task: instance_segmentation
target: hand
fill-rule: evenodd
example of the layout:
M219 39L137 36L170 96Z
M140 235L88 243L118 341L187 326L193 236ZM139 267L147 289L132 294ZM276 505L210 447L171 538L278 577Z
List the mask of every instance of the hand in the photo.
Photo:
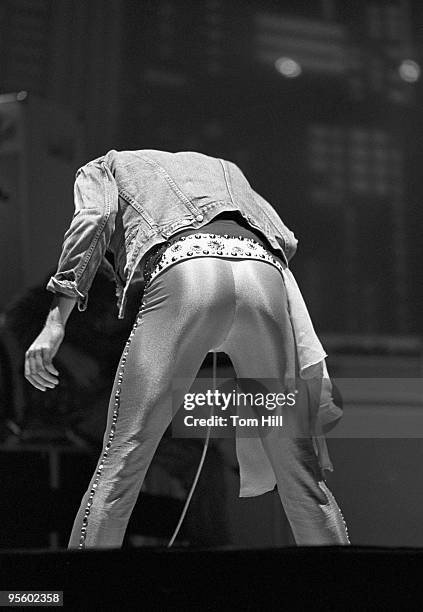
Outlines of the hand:
M52 359L56 354L64 337L64 328L62 324L58 323L50 323L45 325L43 329L26 352L25 355L25 378L36 388L45 392L48 388L55 388L59 381L57 377L59 373L52 363Z

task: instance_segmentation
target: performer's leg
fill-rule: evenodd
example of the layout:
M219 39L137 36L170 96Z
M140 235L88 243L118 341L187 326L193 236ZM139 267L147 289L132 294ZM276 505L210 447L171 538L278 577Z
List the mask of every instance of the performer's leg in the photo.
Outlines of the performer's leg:
M225 337L232 322L234 311L234 297L233 276L227 261L220 259L205 258L182 261L166 270L152 281L144 295L142 308L121 358L111 395L103 449L95 471L77 514L68 547L121 547L126 527L157 445L172 418L172 379L187 379L186 388L180 388L180 400L193 381L207 353Z
M237 307L233 326L224 342L218 349L226 352L230 357L238 378L279 378L283 390L287 367L292 369L287 375L296 378L297 395L295 405L282 407L283 427L275 426L265 431L262 427L257 428L257 434L261 437L262 445L258 444L250 446L237 437L237 453L241 464L254 471L254 457L246 456L252 448L263 453L263 458L268 459L276 477L278 491L297 544L301 545L324 544L348 544L348 539L345 524L336 501L324 482L310 436L310 404L307 386L296 374L296 351L292 327L288 313L285 287L278 270L267 263L253 260L233 261L233 269L236 289ZM272 483L269 477L270 467L263 475L263 489L268 490ZM264 491L251 491L252 496ZM255 473L254 482L258 479Z

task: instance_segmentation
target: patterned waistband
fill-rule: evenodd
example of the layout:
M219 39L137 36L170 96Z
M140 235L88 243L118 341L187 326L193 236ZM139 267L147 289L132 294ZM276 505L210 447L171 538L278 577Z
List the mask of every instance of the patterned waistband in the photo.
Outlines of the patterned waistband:
M214 256L236 259L250 258L262 261L266 261L275 266L282 272L284 268L280 262L266 249L253 239L242 236L220 235L208 233L199 233L181 237L164 245L149 257L145 264L143 273L146 284L150 283L157 275L170 266L183 259Z

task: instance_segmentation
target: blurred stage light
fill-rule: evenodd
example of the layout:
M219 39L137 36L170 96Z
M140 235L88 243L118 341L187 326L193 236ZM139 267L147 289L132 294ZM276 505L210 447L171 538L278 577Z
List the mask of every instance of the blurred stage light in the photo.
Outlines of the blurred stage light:
M275 67L278 72L284 76L288 78L293 78L297 77L301 74L302 70L300 65L296 61L291 58L287 57L279 57L275 62Z
M414 83L419 79L421 71L419 64L412 60L406 59L408 60L403 60L399 68L399 73L401 78L405 81L410 83Z

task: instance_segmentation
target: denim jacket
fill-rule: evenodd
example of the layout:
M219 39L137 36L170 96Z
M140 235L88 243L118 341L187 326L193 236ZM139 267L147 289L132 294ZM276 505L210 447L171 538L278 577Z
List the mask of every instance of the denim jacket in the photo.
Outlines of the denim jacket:
M75 210L71 223L64 236L63 246L56 273L50 279L47 285L48 290L77 298L79 310L86 310L89 290L100 264L115 281L119 319L124 317L128 286L132 283L143 281L143 259L153 246L163 243L181 229L187 227L199 229L223 211L239 211L251 226L262 232L287 266L297 247L297 238L284 224L270 203L253 190L243 172L232 162L195 152L180 152L174 153L157 150L112 151L89 162L77 170L74 185ZM114 262L113 268L105 256L107 250L112 253Z

